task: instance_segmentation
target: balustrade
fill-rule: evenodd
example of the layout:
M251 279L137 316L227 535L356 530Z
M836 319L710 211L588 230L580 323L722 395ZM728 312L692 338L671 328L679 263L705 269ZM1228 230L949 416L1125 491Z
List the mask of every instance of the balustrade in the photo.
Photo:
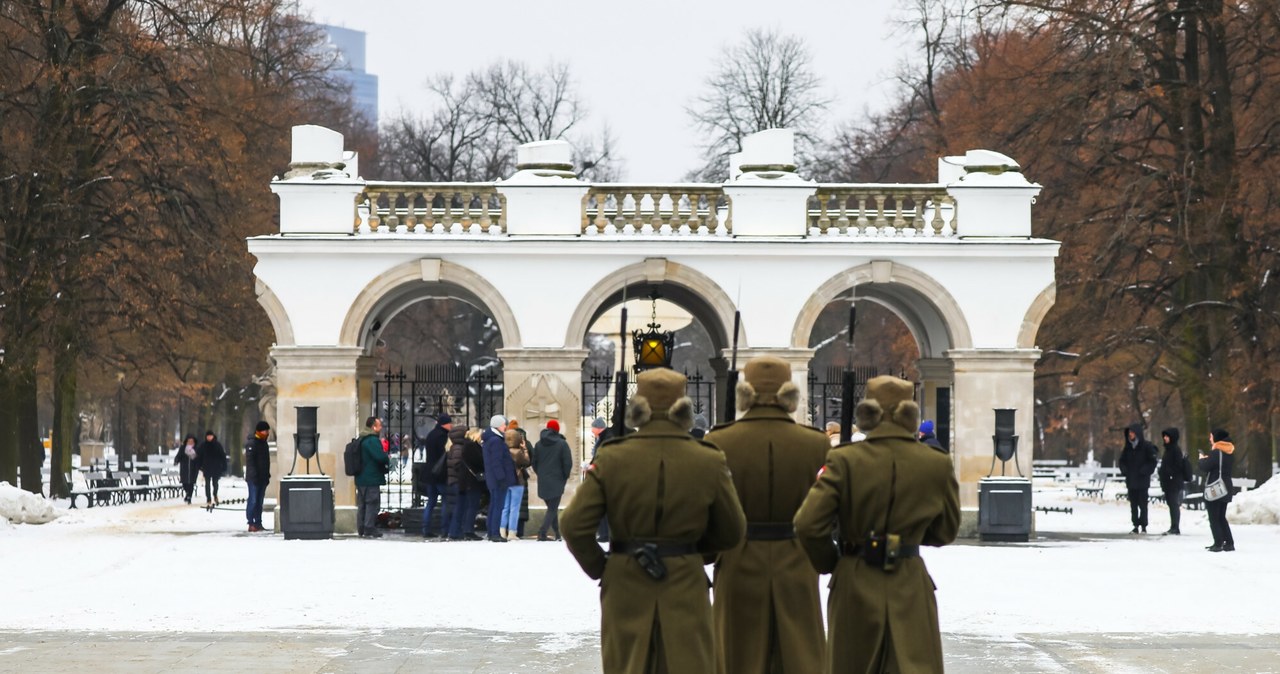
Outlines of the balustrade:
M388 233L497 235L506 232L505 200L492 183L423 183L369 182L357 202L357 229L359 233Z
M809 199L808 226L811 235L863 237L897 237L906 236L941 237L954 236L957 224L955 203L943 185L867 184L830 184L819 186L814 196Z
M618 234L697 235L726 236L731 233L731 205L719 184L684 184L657 186L652 185L598 184L592 186L583 201L583 233L589 235Z

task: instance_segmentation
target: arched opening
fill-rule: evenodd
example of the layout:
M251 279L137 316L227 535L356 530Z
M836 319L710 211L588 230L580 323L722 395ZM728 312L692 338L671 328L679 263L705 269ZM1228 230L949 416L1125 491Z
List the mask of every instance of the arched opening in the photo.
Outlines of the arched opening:
M589 353L583 364L582 414L586 420L601 418L611 425L620 411L617 401L617 374L619 370L627 372L628 388L633 390L637 359L633 334L648 332L652 323L660 333L670 331L674 338L670 356L671 368L685 374L689 380L687 392L693 400L698 428L709 429L722 415L724 383L728 365L722 354L732 343L732 324L724 325L715 306L692 289L674 282L650 282L639 280L627 284L606 295L591 311L580 343ZM621 334L624 299L627 310L626 335ZM584 437L585 447L594 441ZM584 435L591 432L587 422Z
M953 420L951 399L952 377L946 351L969 342L969 333L961 312L945 289L927 276L911 268L882 261L845 271L829 280L808 301L798 317L794 338L815 351L810 364L809 421L820 429L830 422L839 423L844 369L850 368L855 378L854 400L863 397L865 382L875 375L890 374L917 382L917 398L922 408L922 418L934 421L939 439L948 447ZM850 307L856 301L857 310L852 343L850 339Z

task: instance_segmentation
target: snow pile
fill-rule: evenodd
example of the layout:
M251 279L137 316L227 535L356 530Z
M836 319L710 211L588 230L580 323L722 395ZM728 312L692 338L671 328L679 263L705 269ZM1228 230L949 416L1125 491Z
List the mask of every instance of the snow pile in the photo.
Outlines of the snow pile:
M64 512L54 507L53 502L42 497L12 486L6 482L0 482L0 522L20 524L43 524L51 521L61 516Z
M1254 490L1243 492L1233 497L1232 502L1228 508L1228 522L1235 524L1280 524L1280 479L1270 479L1260 487Z

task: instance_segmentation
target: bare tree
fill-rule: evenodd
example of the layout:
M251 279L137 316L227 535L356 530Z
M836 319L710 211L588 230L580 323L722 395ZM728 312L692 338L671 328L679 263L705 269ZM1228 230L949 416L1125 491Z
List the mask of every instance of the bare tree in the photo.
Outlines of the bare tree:
M756 29L750 32L742 42L725 48L715 66L716 70L705 82L706 92L686 109L695 125L708 136L706 163L689 174L692 179L714 182L726 180L728 173L727 161L730 154L740 151L742 138L753 133L774 128L789 128L796 132L798 157L808 156L816 142L829 100L822 95L820 79L813 73L809 51L801 39L769 30Z
M606 126L598 136L577 135L587 110L579 100L568 67L553 63L537 72L516 61L504 61L461 78L446 73L432 77L427 85L438 101L437 106L426 115L403 112L384 128L380 159L389 178L405 180L448 181L491 181L509 176L515 169L516 145L541 140L564 139L576 148L574 160L588 180L617 179L621 164L613 155L613 141Z

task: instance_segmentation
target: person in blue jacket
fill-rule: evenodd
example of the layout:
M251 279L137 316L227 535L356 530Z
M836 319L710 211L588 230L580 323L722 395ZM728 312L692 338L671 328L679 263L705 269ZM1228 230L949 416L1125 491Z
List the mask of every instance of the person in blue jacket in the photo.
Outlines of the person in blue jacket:
M508 540L500 535L501 517L508 489L516 483L515 466L504 438L508 420L502 415L494 415L490 421L489 428L483 432L482 440L485 480L490 499L487 520L488 540L492 542L505 542Z

